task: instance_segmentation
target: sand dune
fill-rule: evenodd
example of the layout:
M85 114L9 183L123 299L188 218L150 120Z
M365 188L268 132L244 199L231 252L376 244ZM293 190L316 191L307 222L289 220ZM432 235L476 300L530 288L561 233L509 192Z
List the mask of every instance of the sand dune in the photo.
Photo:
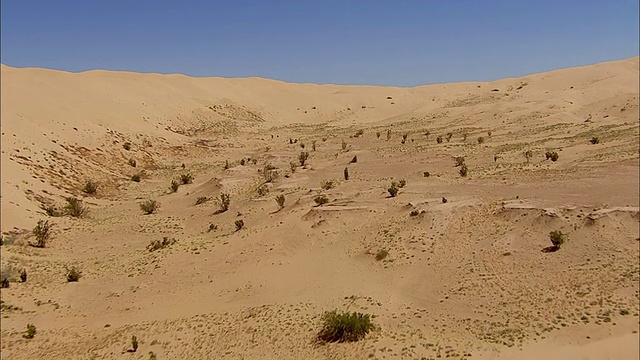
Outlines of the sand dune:
M638 359L639 204L638 57L630 59L482 83L441 84L409 88L294 84L260 78L232 79L101 71L73 73L41 69L1 67L2 189L2 273L11 286L2 289L2 357L9 359L83 359L150 358L152 352L160 359ZM376 329L360 342L318 345L314 341L323 312L335 309L375 314ZM46 248L33 247L32 229L39 220L49 220L54 229ZM70 195L82 199L89 212L83 217L57 216ZM549 232L560 229L568 238L559 251L550 251ZM83 271L79 282L66 282L65 269L73 264ZM176 243L155 251L146 250L150 241L174 238ZM160 204L156 213L144 215L139 204L151 198ZM172 192L170 183L186 173L194 177ZM229 210L220 213L219 195L230 194ZM390 184L407 180L396 197L389 197ZM132 334L140 340L137 353L126 354ZM38 327L34 339L22 338L28 323ZM88 179L98 183L96 194L82 192ZM266 164L275 167L278 175L268 182ZM464 157L465 177L453 158ZM318 206L314 198L325 194L329 203ZM300 166L299 153L309 152L307 164ZM286 197L281 210L274 199L278 194ZM29 272L26 283L18 278L22 268ZM550 150L560 155L556 162L546 158Z

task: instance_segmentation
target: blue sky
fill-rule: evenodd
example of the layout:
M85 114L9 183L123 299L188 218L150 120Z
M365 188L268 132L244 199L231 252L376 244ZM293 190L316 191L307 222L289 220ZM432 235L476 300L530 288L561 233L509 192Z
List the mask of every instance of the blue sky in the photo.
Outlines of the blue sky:
M1 63L18 67L42 67L73 71L96 69L125 70L141 72L180 73L195 76L247 77L257 76L295 82L391 85L405 86L460 81L483 81L636 56L639 52L638 0L597 1L593 0L427 0L381 1L293 0L281 1L237 0L233 1L105 0L3 0L1 4Z

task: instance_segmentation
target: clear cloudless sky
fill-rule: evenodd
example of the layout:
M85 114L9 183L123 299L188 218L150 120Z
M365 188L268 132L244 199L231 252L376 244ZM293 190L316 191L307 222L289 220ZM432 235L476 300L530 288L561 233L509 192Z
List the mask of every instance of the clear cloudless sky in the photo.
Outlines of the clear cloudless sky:
M174 0L2 0L1 5L1 63L17 67L41 67L72 71L100 69L164 73L181 73L193 76L247 77L256 76L303 83L365 84L406 86L459 81L484 81L637 56L639 52L639 0L365 0L356 1L340 0L222 0L218 1Z

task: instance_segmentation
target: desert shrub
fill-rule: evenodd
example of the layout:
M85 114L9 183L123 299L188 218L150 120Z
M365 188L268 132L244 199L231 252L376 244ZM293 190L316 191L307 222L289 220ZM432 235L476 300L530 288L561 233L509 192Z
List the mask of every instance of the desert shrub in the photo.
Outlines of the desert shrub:
M466 164L464 164L460 167L459 172L460 176L465 177L467 176L468 172L468 168Z
M223 169L226 170L230 168L230 164L228 160L225 160L225 165L224 163Z
M133 174L131 178L132 181L136 182L140 182L141 180L140 174Z
M382 134L378 131L377 133L376 131L376 137L379 139L381 135Z
M443 204L448 202L448 200L444 197L442 197L442 202Z
M166 248L176 243L178 241L177 240L173 238L163 237L163 239L161 240L153 240L147 245L146 249L150 252Z
M321 186L324 190L328 190L336 186L335 181L336 180L323 180L321 184Z
M75 265L68 268L67 267L66 273L66 277L68 282L76 282L82 277L82 273Z
M88 194L94 194L97 192L98 184L92 180L88 180L85 184L82 191Z
M407 182L405 179L401 179L400 181L399 179L398 186L400 188L402 188L406 186Z
M401 143L404 144L405 144L406 141L408 136L408 133L404 133L402 136L402 138Z
M487 134L490 138L492 135L492 131L488 131Z
M26 333L22 336L27 339L33 339L37 331L36 328L36 326L32 324L28 324L27 327Z
M302 149L306 148L305 147L305 144L301 142L300 144L299 144Z
M415 216L419 215L419 211L417 210L413 210L410 212L410 216L414 217Z
M465 161L465 157L463 156L457 156L453 158L455 159L454 160L455 166L461 166L463 165Z
M290 169L292 173L295 173L296 170L298 165L297 163L292 161L291 163L290 161Z
M563 244L565 242L566 238L565 234L558 230L554 230L549 233L549 237L552 244L555 249L560 249L560 248Z
M365 337L374 327L369 314L364 314L355 312L351 313L339 313L335 310L330 312L325 313L322 319L323 325L317 336L318 340L322 342L355 342Z
M364 130L360 129L355 133L354 137L359 137L363 135L364 134Z
M316 203L318 206L323 205L329 202L329 200L327 196L325 195L319 195L314 198L315 203Z
M264 196L268 194L269 193L269 189L266 185L262 185L257 188L257 192L259 196Z
M204 203L210 200L211 199L205 196L202 196L197 198L195 205L199 205Z
M172 191L173 192L177 192L179 188L180 184L177 180L172 180L170 188Z
M220 213L224 212L228 210L230 205L230 195L227 193L221 193L219 197L218 203L219 205L219 211Z
M23 283L27 281L27 273L26 269L22 269L21 273L20 274L20 278Z
M149 199L140 204L140 207L144 214L148 215L153 213L156 212L159 207L159 203L155 200L153 200Z
M123 148L128 151L131 149L131 144L130 142L126 142L123 144Z
M208 232L214 231L218 229L218 225L213 223L210 223L208 228Z
M438 136L436 139L437 143L440 144L443 142L443 138L442 136Z
M240 161L240 165L243 166L245 165L246 161L243 157Z
M344 138L341 143L341 147L344 152L347 148L347 144L344 140Z
M280 210L281 209L284 207L285 202L285 198L284 194L283 194L276 196L275 200Z
M317 144L316 140L313 140L312 143L312 151L314 151L315 152L317 148Z
M345 181L346 180L349 180L349 174L348 167L345 167L343 172L344 176Z
M133 167L136 167L137 166L137 162L134 158L130 158L128 161L128 164Z
M62 215L62 213L58 210L56 206L43 204L41 207L45 212L48 216L55 217L63 216Z
M134 335L133 335L131 340L132 348L132 352L136 352L138 348L138 341L136 336Z
M533 156L533 152L530 150L528 150L524 152L524 155L528 163L530 160Z
M376 252L375 257L376 261L381 261L385 259L388 255L389 254L388 250L384 249L380 249L380 250Z
M396 182L392 182L391 186L387 189L391 197L396 197L399 191L399 188L397 183Z
M391 129L388 129L386 135L386 139L387 141L390 140L392 133Z
M276 167L270 164L266 164L263 168L263 175L265 182L270 183L274 182L278 178L279 174Z
M423 177L430 177L430 173L428 171L424 171L426 172L423 172Z
M180 176L180 180L182 184L190 184L193 182L194 178L191 173L185 173Z
M301 152L299 155L298 159L300 163L300 166L305 166L306 163L309 157L309 153L307 152Z
M484 143L485 140L484 137L480 136L482 137L478 137L477 140L478 144L480 144Z
M594 136L594 137L591 138L590 143L596 145L594 144L599 144L600 142L599 138Z
M36 239L34 246L41 248L45 247L47 242L50 237L51 233L52 224L49 223L49 221L39 220L37 224L32 231Z
M449 142L450 142L451 139L453 135L450 131L449 133L446 134L446 141Z
M549 160L549 159L554 162L558 160L559 156L557 152L553 151L547 151L545 154L547 160Z
M67 214L73 217L81 217L85 215L87 211L87 209L83 204L82 200L79 199L74 197L69 197L65 200L67 201L67 205L65 206L65 210Z
M243 220L241 219L237 220L235 222L236 231L237 231L241 230L244 226L245 225Z

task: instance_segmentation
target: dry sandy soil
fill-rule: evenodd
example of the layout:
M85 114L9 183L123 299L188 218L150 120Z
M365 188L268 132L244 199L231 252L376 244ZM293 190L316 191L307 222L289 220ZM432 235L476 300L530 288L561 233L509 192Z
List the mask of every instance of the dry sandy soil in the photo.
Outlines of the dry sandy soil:
M257 78L231 79L100 71L77 73L1 66L2 189L2 274L11 285L2 290L2 359L152 359L206 359L638 359L639 289L639 204L638 57L624 60L485 83L455 83L408 88L295 84ZM359 342L321 345L314 342L324 312L334 309L372 313L377 328ZM43 207L62 208L70 195L82 199L89 212L83 217L49 216ZM45 248L34 247L32 230L39 220L49 220L54 230ZM553 229L568 235L560 251L548 252ZM155 213L146 216L138 205L151 198L161 205ZM151 252L146 246L166 236L177 243ZM170 182L189 172L195 179L171 192ZM67 282L66 268L75 265L83 272L79 282ZM389 197L388 186L401 178L407 181L396 197ZM221 213L216 199L223 193L230 194L230 209ZM279 177L265 185L265 165L276 166ZM303 150L310 154L306 166L291 166ZM99 183L96 194L82 193L88 179ZM468 174L462 177L455 156L464 156ZM37 326L35 338L24 338L27 323ZM137 352L128 352L133 334L140 340ZM318 207L313 199L323 193L329 202ZM556 162L546 159L547 150L560 154ZM279 194L286 197L282 210L274 200ZM334 179L334 188L323 189L323 182ZM26 283L18 275L23 268L29 273ZM235 221L242 220L245 226L236 232Z

